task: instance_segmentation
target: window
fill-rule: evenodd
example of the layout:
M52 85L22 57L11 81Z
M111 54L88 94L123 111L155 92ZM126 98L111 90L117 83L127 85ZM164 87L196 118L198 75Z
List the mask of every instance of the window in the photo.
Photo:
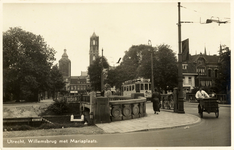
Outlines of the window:
M145 84L145 90L148 90L148 84Z
M129 91L131 91L131 84L129 87Z
M145 85L141 84L141 90L144 90L144 86Z
M192 77L188 77L189 86L190 85L192 84Z
M188 64L183 64L182 67L183 70L186 70L188 66Z
M196 71L198 74L199 75L206 75L205 70L205 68L203 67L201 68L197 68Z
M211 69L209 69L208 72L208 77L211 77Z
M93 60L95 60L95 56L93 56Z
M149 84L149 90L151 90L151 84Z
M218 76L218 70L216 68L215 73L215 78L219 77Z
M93 40L93 45L95 45L95 40Z
M134 85L132 85L132 90L134 90Z

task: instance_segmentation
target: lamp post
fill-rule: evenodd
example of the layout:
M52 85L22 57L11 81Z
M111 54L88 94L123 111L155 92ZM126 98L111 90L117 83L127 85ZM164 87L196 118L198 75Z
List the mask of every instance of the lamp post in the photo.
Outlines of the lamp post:
M182 55L181 44L182 46L181 37L181 28L180 13L180 2L178 2L178 46L179 50L178 55L178 93L179 91L178 96L178 108L176 112L179 113L185 113L184 110L183 94L183 84L182 69Z
M154 80L153 67L153 51L152 47L151 40L148 40L148 44L151 48L151 94L155 93L154 92Z

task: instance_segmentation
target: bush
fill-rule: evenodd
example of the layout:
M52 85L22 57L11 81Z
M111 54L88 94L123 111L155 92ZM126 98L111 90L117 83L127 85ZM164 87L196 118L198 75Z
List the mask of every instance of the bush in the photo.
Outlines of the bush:
M75 127L82 127L85 125L82 123L77 123L63 124L56 124L58 123L52 124L49 123L45 123L43 124L38 128L41 129L53 129L51 128L55 129L60 128Z
M55 124L46 123L42 124L39 128L40 129L46 129L56 128L60 128L64 127L60 124Z
M3 128L3 131L7 130L8 131L16 131L23 130L21 131L30 130L34 130L35 128L28 125L17 125L15 126L8 126Z
M69 109L67 101L64 99L60 100L56 100L54 103L49 106L47 110L49 110L53 112L58 115L62 114L67 113Z

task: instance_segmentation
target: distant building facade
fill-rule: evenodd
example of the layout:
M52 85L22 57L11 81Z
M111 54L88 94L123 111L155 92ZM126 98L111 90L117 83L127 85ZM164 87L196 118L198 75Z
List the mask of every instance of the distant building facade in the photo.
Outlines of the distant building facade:
M70 95L75 95L79 93L80 95L80 93L85 94L86 92L90 90L90 85L87 81L87 76L82 76L83 75L79 76L71 76L70 81L69 90L68 88Z
M76 95L81 93L85 93L91 91L91 85L89 77L87 71L82 71L80 76L71 76L71 62L69 58L68 60L67 50L65 49L61 59L59 61L59 69L63 76L63 78L66 84L65 90L70 94L68 95ZM98 37L95 33L95 31L90 38L90 42L89 59L89 65L91 65L96 59L99 55L99 35Z
M59 61L59 69L62 74L64 78L64 80L68 80L66 79L70 78L71 74L71 62L69 58L68 60L68 56L66 52L66 49L65 49L61 59Z
M182 63L183 81L183 85L184 91L188 92L192 90L195 87L214 87L215 80L218 76L218 67L220 62L219 57L220 56L214 55L207 55L206 52L206 48L203 55L202 53L194 55L189 55L188 60L183 61Z
M83 71L81 72L81 76L71 76L71 62L69 58L68 60L68 57L66 49L65 49L61 59L59 61L59 69L63 76L64 81L66 84L65 90L70 94L68 95L76 95L82 93L87 93L85 92L90 91L91 87L89 80L88 74L87 71Z

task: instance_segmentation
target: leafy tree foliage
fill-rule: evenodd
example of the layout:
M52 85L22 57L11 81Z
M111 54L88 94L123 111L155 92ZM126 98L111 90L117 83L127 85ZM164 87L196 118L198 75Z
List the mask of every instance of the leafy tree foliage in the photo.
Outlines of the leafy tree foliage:
M220 54L220 64L218 70L218 76L215 82L216 87L216 91L217 93L228 94L226 93L230 92L231 72L231 52L228 47L224 47L222 50L222 52Z
M171 90L178 85L178 72L176 54L172 51L174 50L171 50L169 45L166 45L162 44L164 45L159 45L155 54L156 60L155 64L154 62L155 67L154 72L155 86L163 90Z
M109 67L109 65L106 58L104 56L102 60L102 57L97 57L95 61L88 67L88 74L90 78L91 87L95 89L97 91L101 91L101 78L102 68L104 69L108 69ZM103 64L102 62L103 59Z
M54 98L55 93L56 93L62 90L65 86L65 82L64 82L62 73L60 72L58 66L56 65L52 67L50 74L50 91L51 91Z
M46 90L49 86L50 73L50 69L54 60L55 60L54 56L55 52L53 48L49 48L40 35L36 35L32 33L25 31L20 28L16 27L17 28L11 28L7 31L3 33L3 81L4 93L5 99L9 95L13 94L15 100L23 99L33 101L37 101L38 97L38 93Z
M120 65L115 68L115 70L110 71L108 75L108 82L110 82L112 86L115 85L117 89L118 88L120 89L123 82L127 80L131 80L139 77L139 71L138 69L141 64L142 58L142 52L148 48L148 47L144 45L134 46L134 45L127 51L125 51L125 54Z
M107 80L111 83L112 87L114 84L118 88L120 88L122 83L127 80L130 80L136 78L142 77L147 79L151 79L151 53L153 56L153 60L154 82L154 86L159 88L160 89L165 90L172 89L177 86L177 77L178 75L176 54L171 50L169 45L164 45L164 44L156 47L152 47L147 45L132 46L129 50L125 52L125 57L124 55L123 60L120 65L116 67L116 69L111 71L108 76L110 80Z

